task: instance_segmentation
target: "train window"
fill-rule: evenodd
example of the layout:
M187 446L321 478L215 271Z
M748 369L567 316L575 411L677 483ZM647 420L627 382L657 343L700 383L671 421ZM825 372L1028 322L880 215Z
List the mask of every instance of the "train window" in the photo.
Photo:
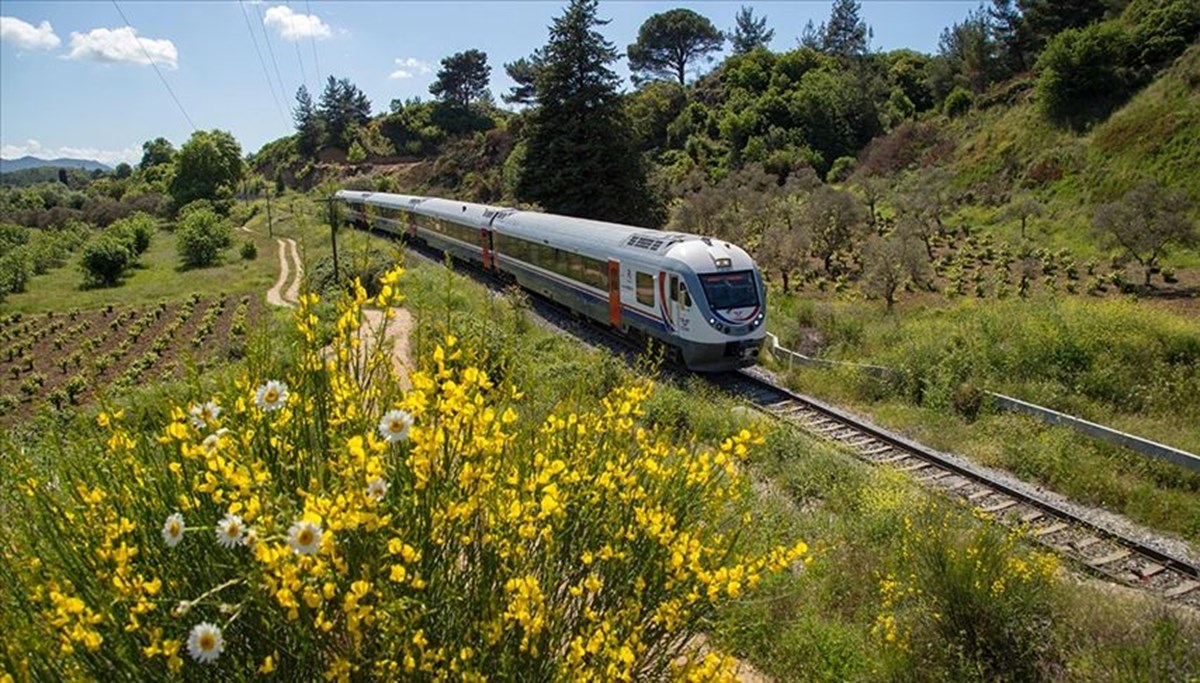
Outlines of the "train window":
M678 300L681 306L686 308L691 306L691 298L685 282L680 281L679 284Z
M752 271L739 271L737 272L707 274L700 277L701 281L709 306L715 310L742 308L758 305L757 289L753 277Z
M601 289L607 290L607 274L604 268L604 264L600 261L586 257L582 257L584 272L584 282L589 285Z
M572 279L578 282L583 282L584 278L583 269L583 258L580 254L568 253L568 267L569 269L568 276Z
M640 272L636 272L636 297L638 302L646 306L654 306L654 279L652 275Z

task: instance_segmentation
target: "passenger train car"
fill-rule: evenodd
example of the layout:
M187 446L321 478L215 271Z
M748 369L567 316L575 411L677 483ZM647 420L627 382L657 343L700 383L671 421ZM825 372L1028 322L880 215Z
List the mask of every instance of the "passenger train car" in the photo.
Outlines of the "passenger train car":
M666 345L690 370L720 371L753 364L765 337L765 292L760 272L744 249L720 240L688 234L659 231L618 224L427 197L342 190L336 193L344 216L353 223L423 241L455 256L481 264L484 269L512 277L522 286L629 335L656 339Z

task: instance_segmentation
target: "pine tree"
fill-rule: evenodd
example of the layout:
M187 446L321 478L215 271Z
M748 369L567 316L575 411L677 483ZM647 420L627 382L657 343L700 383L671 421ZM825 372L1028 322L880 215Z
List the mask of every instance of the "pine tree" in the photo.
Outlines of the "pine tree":
M711 54L722 47L725 37L707 18L688 9L679 8L650 16L640 27L637 41L627 47L628 62L636 84L656 78L675 79L684 86L687 71L699 61L712 61Z
M861 5L858 0L835 0L828 24L824 25L823 47L825 52L834 56L847 57L863 56L868 48L869 29L866 24L859 16Z
M562 16L555 20L537 72L537 108L530 114L525 161L516 189L519 199L538 203L549 212L610 221L646 225L655 223L646 182L646 174L617 91L619 80L609 65L617 59L616 49L595 29L608 23L596 18L597 0L572 0Z
M491 67L487 63L487 54L478 50L472 49L464 52L457 53L443 59L436 80L429 87L430 93L446 102L463 107L467 106L472 102L480 99L487 90L491 71Z
M325 129L327 144L347 149L352 141L347 139L347 131L355 124L365 124L370 118L370 103L363 92L350 82L349 78L337 79L330 75L321 97L318 113Z
M303 157L312 157L319 148L322 134L321 122L312 99L305 86L301 85L296 95L297 105L293 112L297 133L297 149Z
M501 98L505 103L514 104L530 105L536 102L536 86L538 70L541 66L542 58L539 50L535 50L534 54L528 58L520 58L513 62L504 64L505 72L517 84L512 86L509 93L503 94Z
M766 28L766 17L754 19L752 7L742 6L736 16L736 25L731 40L734 54L746 54L760 47L765 48L773 38L775 30Z

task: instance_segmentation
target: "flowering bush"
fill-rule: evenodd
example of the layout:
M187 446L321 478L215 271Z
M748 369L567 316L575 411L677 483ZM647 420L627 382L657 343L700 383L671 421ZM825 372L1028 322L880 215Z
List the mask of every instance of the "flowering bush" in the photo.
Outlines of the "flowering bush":
M213 395L174 408L169 422L151 434L132 427L119 412L102 412L80 449L88 457L40 471L34 458L4 458L0 475L21 485L1 503L14 526L2 531L0 631L6 632L0 662L17 680L95 677L240 679L272 674L287 680L571 680L728 679L731 659L698 651L695 638L717 606L754 588L765 574L784 570L806 551L802 543L757 555L740 550L737 531L745 524L739 461L757 440L745 430L712 448L679 447L642 423L642 405L652 387L641 381L619 387L594 406L562 406L543 418L521 415L521 392L495 385L473 355L448 335L411 378L412 389L400 394L380 335L363 330L363 306L399 304L398 270L385 275L378 296L369 300L361 285L339 305L331 343L316 314L317 297L305 294L294 316L302 351L298 367L281 378L254 375L261 361L250 356L247 375Z

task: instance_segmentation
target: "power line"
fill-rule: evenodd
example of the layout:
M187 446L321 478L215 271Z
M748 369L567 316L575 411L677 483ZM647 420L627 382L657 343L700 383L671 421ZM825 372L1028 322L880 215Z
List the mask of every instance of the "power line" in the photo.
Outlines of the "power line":
M319 64L316 42L314 34L310 31L310 40L313 50L314 64L316 72L315 76L316 82L318 89L321 85L321 70ZM314 16L309 5L309 0L305 0L305 4L306 12L310 18Z
M285 130L288 126L287 118L284 114L279 98L276 96L275 87L272 82L260 49L250 21L243 2L239 0L239 4L248 30L252 39L253 44L265 77L268 84L269 91L278 113L281 117L281 120L284 124Z
M288 90L284 85L273 50L263 17L261 9L259 5L254 5L258 14L264 37L268 49L268 53L271 59L279 86L281 94L285 94Z
M307 77L301 56L301 51L299 47L299 40L294 40L293 42L295 47L301 74L301 80L302 84L307 84ZM290 2L288 2L288 6L290 10Z
M158 67L155 61L148 52L123 12L115 0L111 0L114 6L149 62L157 73L160 80L167 90L170 96L177 106L194 131L198 130L196 126Z

